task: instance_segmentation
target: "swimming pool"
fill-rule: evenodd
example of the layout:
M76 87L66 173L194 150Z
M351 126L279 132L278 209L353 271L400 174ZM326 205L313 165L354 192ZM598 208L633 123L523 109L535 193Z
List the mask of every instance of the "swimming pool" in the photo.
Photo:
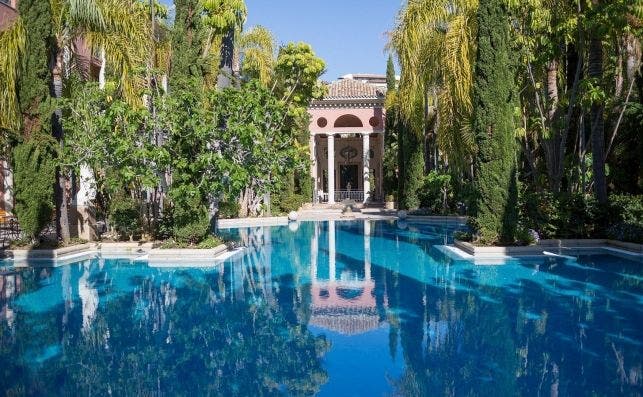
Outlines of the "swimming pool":
M450 241L454 228L378 221L336 221L229 230L229 235L249 247L241 254L223 262L200 268L156 267L142 260L97 258L63 266L4 271L0 279L0 390L18 395L320 395L324 396L433 395L639 395L643 393L643 263L601 253L573 257L540 257L512 260L501 266L479 266L447 256L438 247Z

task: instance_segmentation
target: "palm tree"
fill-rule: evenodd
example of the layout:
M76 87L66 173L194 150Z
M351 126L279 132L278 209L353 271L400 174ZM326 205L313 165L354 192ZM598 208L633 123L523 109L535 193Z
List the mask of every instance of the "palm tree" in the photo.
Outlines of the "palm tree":
M429 117L435 116L438 146L451 164L465 168L470 162L476 149L475 140L470 127L470 121L472 109L471 97L476 47L476 13L478 5L478 0L409 0L398 16L396 29L391 34L390 45L396 53L402 69L399 91L401 115L408 120L423 120L427 123ZM415 121L413 128L424 129L424 123ZM428 105L435 105L438 111L434 114L428 110L434 110ZM417 115L419 109L423 109L424 114ZM425 105L418 109L418 102Z
M21 19L18 16L9 27L0 33L0 53L4 55L0 59L0 131L19 131L21 120L17 97L17 85L25 48L25 34L23 24ZM7 137L3 135L1 145L5 147Z
M239 42L239 49L241 57L241 69L244 76L257 79L266 87L272 82L275 60L275 40L271 31L262 26L256 26L241 35Z
M105 63L112 65L120 82L119 90L124 98L132 105L142 104L140 90L142 79L135 73L135 68L143 64L148 53L150 24L140 22L147 21L144 4L135 0L91 0L87 1L69 0L51 0L53 34L55 38L54 61L51 66L53 91L56 98L62 98L64 78L74 66L87 77L93 53L92 49L101 48L102 68L101 73L104 77ZM68 218L68 199L66 191L69 177L66 172L60 171L58 177L58 227L61 238L66 242L70 237ZM61 113L58 109L54 114L54 135L64 145L64 133L61 123ZM76 52L82 41L90 48L89 59ZM65 62L65 54L72 54L71 62Z
M230 83L229 79L225 74L233 74L239 72L239 66L235 63L239 60L235 53L235 42L238 38L241 32L247 16L247 9L244 0L203 0L203 7L204 11L203 22L208 30L207 38L205 44L204 56L209 57L212 71L221 69L222 73L218 73L217 85L222 86L226 86ZM213 83L206 78L206 83Z

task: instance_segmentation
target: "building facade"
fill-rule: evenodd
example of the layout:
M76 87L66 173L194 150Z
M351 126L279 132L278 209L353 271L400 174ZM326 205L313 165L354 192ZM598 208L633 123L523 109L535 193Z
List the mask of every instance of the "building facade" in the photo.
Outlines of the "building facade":
M17 0L0 0L0 32L5 27L10 25L11 22L16 18L17 14Z
M314 202L332 204L348 199L364 203L382 201L384 192L382 187L383 169L385 112L384 106L385 92L385 77L377 75L347 75L328 85L328 92L323 99L313 101L309 109L311 119L310 128L311 175L314 180Z

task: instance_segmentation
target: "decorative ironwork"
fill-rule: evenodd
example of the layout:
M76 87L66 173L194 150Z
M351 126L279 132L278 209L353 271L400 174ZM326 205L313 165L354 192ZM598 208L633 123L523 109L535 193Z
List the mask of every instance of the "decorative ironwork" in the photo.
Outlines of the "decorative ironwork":
M346 160L348 162L357 157L358 153L357 149L354 148L350 146L345 146L347 147L342 148L340 152L340 156Z

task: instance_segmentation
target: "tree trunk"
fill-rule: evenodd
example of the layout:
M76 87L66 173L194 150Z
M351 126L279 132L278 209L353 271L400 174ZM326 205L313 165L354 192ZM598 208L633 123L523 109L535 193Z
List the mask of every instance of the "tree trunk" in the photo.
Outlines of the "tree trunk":
M592 163L594 182L594 190L596 198L599 203L603 204L607 203L607 190L605 170L604 145L605 145L604 130L603 103L595 103L591 107L590 112L592 155ZM601 39L594 32L589 44L588 75L590 78L595 79L600 85L603 75L603 48Z
M558 103L559 99L558 94L558 59L553 59L548 62L546 74L547 100L546 118L547 124L546 128L549 130L549 134L542 142L546 163L550 188L555 193L560 193L562 177L562 168L563 159L559 158L560 147L562 139L560 126L557 125L556 120L558 116Z
M68 204L69 200L67 186L69 181L68 177L63 170L57 169L56 197L56 207L57 230L58 238L65 242L70 241L69 212ZM63 86L63 51L61 47L57 45L56 54L52 70L52 76L53 84L52 91L54 98L61 98ZM64 144L64 133L62 125L62 113L61 109L55 109L52 119L52 127L54 136L62 147Z
M103 90L105 87L106 81L105 77L106 67L106 56L105 49L106 48L102 47L100 52L101 68L100 66L99 77L99 89Z

